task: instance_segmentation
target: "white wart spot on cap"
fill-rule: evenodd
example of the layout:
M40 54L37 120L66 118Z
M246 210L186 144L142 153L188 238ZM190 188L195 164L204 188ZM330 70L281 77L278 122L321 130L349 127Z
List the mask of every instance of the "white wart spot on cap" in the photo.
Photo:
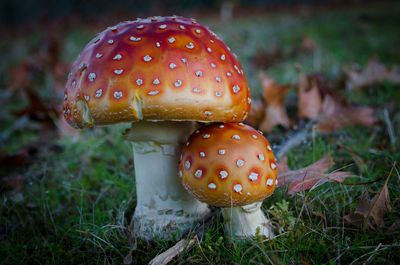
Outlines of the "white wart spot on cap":
M167 27L167 25L165 24L163 24L159 26L159 29L166 29Z
M213 43L214 43L214 40L210 39L210 42Z
M228 72L225 74L229 77L233 76L232 75L232 73Z
M209 116L213 114L209 111L205 111L204 114L205 116Z
M185 163L185 168L188 169L189 169L191 165L190 161L186 160Z
M118 54L114 56L113 60L121 60L122 59L122 55L120 54Z
M250 173L248 178L252 181L256 181L258 177L258 173L252 172Z
M129 38L130 40L131 41L137 42L141 40L141 38L139 37L132 36Z
M212 182L208 184L208 188L212 190L216 189L216 184Z
M114 42L114 40L110 39L109 41L108 39L108 44L113 44Z
M96 74L94 73L89 73L88 78L90 82L93 82L95 80L96 76Z
M86 101L89 101L90 97L91 96L85 95L84 97Z
M216 68L216 65L213 63L210 64L212 68Z
M115 72L114 73L118 75L122 74L124 70L122 69L117 69L113 71Z
M205 152L199 152L200 157L205 157L206 156Z
M195 48L194 47L194 44L191 42L189 42L186 46L186 48L191 49Z
M233 91L234 93L238 93L240 91L240 87L238 85L234 85L233 87Z
M151 90L153 91L149 91L148 94L149 95L155 95L159 94L159 91L157 90Z
M249 96L247 102L248 100L248 104L251 104L251 98Z
M232 139L239 140L240 140L240 136L235 134L235 135L232 136Z
M220 77L217 77L215 78L217 82L221 82L222 81Z
M160 47L161 46L159 42L156 42L156 47Z
M257 139L259 137L257 135L253 134L252 133L252 138Z
M73 81L71 86L73 87L71 88L75 88L76 86L76 81ZM91 80L91 82L92 82L92 81Z
M226 179L228 176L228 172L224 170L221 170L219 173L220 178L222 179Z
M181 80L177 80L174 82L174 86L176 87L180 87L182 85L182 81Z
M168 42L172 44L173 43L177 40L173 37L169 37L171 38L168 38Z
M158 78L156 78L153 80L153 84L156 85L160 84L160 82Z
M137 26L137 29L143 29L144 27L144 25L141 25Z
M179 170L178 176L181 177L183 176L182 170Z
M84 67L84 63L80 63L78 67L79 71L80 70Z
M264 161L265 159L264 155L262 154L258 154L258 158L260 161Z
M186 64L187 63L187 59L185 58L181 58L181 61Z
M236 161L237 168L238 167L242 167L243 166L245 162L243 160L239 159Z
M99 89L96 91L95 98L100 98L102 95L102 89Z
M219 128L224 128L224 125L219 125Z
M272 161L270 165L272 170L276 169L276 164L273 162Z
M181 25L178 27L183 30L185 29L185 26Z
M68 95L66 93L64 96L64 101L68 99Z
M122 95L122 91L115 91L113 95L115 99L119 99L122 98L123 94Z
M139 78L139 79L136 80L136 84L139 86L141 86L143 84L143 80Z
M220 59L224 61L226 58L225 54L222 54L220 58L222 58Z
M152 57L149 55L147 55L143 57L143 60L146 62L148 62L152 60Z
M198 177L198 179L202 177L202 170L201 169L197 169L194 174L197 179Z
M266 183L268 187L269 186L272 186L274 182L273 183L273 179L269 178Z
M219 155L224 155L226 152L226 150L224 149L219 149L218 152Z
M196 71L195 74L197 77L201 77L202 76L202 72L199 70L200 71Z
M97 53L95 57L97 58L101 58L103 55L104 54L98 53Z
M201 31L200 29L196 29L195 31L198 35L199 33L200 35Z
M270 145L267 145L267 149L268 151L272 151L272 149Z
M215 94L217 97L221 97L222 95L223 94L219 91L216 91Z
M172 69L176 68L176 64L171 62L169 65L169 68Z
M209 137L212 135L208 134L203 134L202 138L203 137L205 139L211 138Z
M207 47L207 51L211 53L212 51L213 50L209 47Z
M233 190L237 193L241 194L243 187L242 189L242 185L238 184L236 184L233 186Z
M193 92L196 93L200 93L201 91L201 89L197 88L193 88Z

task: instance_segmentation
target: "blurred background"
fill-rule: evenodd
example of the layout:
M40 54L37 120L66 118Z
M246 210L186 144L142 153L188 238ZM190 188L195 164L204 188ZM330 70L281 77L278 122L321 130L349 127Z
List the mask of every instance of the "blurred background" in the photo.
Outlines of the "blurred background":
M121 133L129 124L76 131L66 124L62 117L61 102L68 72L72 63L87 43L99 32L122 21L151 16L175 15L194 18L200 23L209 27L236 53L249 83L253 99L252 112L247 122L269 134L268 138L275 148L286 138L305 126L307 121L323 114L326 121L330 117L349 117L357 109L348 106L365 106L351 121L336 119L319 132L329 134L303 143L295 152L289 153L289 165L295 167L306 166L330 151L339 165L361 176L353 182L368 181L384 176L392 161L399 160L400 108L400 5L400 1L346 0L225 0L143 1L103 0L54 0L0 0L0 255L6 264L59 263L122 263L123 258L134 255L138 264L144 264L161 251L169 247L171 243L159 242L150 247L144 243L132 244L128 227L135 205L133 162L128 144L122 140ZM335 226L343 226L337 217L345 215L355 207L355 202L367 188L347 186L345 192L337 190L337 206L326 206L321 194L315 197L315 206ZM213 226L209 239L201 243L204 249L217 263L250 262L255 255L238 248L215 252L224 233ZM310 243L309 251L297 259L297 253L279 255L284 264L293 263L287 257L299 261L317 261L311 264L328 263L328 258L336 255L330 247L320 248ZM357 234L322 231L332 238L323 242L328 246L336 244L346 248L352 239L374 246L387 239L388 235L362 234L369 239L356 240ZM267 198L268 206L283 198L288 201L295 216L301 216L302 203L278 189L278 197ZM262 245L267 249L287 248L298 235L296 231L282 239L283 245ZM382 262L399 259L398 252L389 249L378 254ZM345 265L370 250L349 251L343 256ZM270 110L272 105L282 120L264 125ZM203 249L197 249L184 257L189 264L193 255L198 256L199 263L208 263L202 256ZM335 98L335 107L331 112L321 107L326 98ZM319 217L315 217L306 224L316 230L321 229ZM299 115L309 104L316 106L312 113ZM400 194L399 184L392 184L391 193ZM340 127L362 125L369 128L352 127L342 132ZM316 93L302 97L310 89ZM354 150L346 152L339 144ZM314 241L325 240L317 234ZM397 212L392 221L400 218Z

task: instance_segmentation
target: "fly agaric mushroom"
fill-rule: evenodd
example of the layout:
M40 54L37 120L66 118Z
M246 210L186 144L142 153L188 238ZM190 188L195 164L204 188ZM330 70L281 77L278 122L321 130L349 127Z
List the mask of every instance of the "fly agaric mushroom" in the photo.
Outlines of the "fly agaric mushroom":
M145 239L162 238L171 238L172 233L185 230L204 217L209 210L207 205L196 200L182 188L177 177L178 155L181 149L181 145L193 129L196 121L205 122L236 122L244 120L250 108L250 92L241 66L236 57L224 43L212 32L192 19L174 17L154 17L121 23L102 32L89 42L73 65L66 86L63 105L65 119L72 127L81 128L125 122L133 122L132 127L125 132L125 139L132 142L136 180L137 204L134 215L135 229L137 236Z
M179 168L179 175L184 188L201 201L219 207L223 207L222 213L226 223L225 229L233 237L246 237L253 236L259 233L268 237L273 236L268 219L264 215L260 208L263 199L272 194L277 184L277 165L270 145L265 137L249 126L242 123L211 124L196 130L189 138L182 151L182 157Z

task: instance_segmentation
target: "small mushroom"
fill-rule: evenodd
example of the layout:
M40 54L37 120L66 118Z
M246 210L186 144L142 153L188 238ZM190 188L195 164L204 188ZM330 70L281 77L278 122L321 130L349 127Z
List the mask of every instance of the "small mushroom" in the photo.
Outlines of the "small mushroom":
M63 107L65 120L74 128L81 128L127 122L132 122L132 127L125 133L124 138L132 143L134 156L137 197L137 204L134 215L135 231L138 237L150 240L156 238L170 238L174 234L178 235L200 220L209 210L207 205L196 200L182 188L177 177L177 167L181 146L194 127L194 121L205 122L238 122L245 119L250 109L250 92L240 64L228 47L208 29L191 19L174 17L156 17L125 22L117 25L102 32L89 42L72 66L71 73L66 85ZM212 47L213 52L208 52L207 47Z
M266 138L252 127L239 123L228 123L226 124L215 124L206 126L199 129L189 137L188 144L182 149L182 158L180 162L180 179L185 189L200 201L219 207L223 207L222 211L226 224L226 231L234 237L247 237L256 235L257 231L262 235L269 237L273 236L268 220L262 212L260 208L262 200L271 195L277 183L277 167L272 149Z

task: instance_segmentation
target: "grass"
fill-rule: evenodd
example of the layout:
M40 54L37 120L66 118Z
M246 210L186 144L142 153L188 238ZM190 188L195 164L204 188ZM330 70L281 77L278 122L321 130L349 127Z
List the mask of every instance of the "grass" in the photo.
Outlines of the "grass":
M130 146L122 140L121 133L128 125L82 130L79 135L52 139L31 157L30 164L22 166L1 166L0 173L2 180L0 204L0 264L121 264L129 251L129 223L135 207L135 184ZM325 184L317 189L292 195L286 195L286 188L280 188L262 204L264 211L285 229L275 239L267 241L258 236L253 241L238 241L232 244L225 239L220 219L207 227L204 238L193 248L178 258L174 263L219 264L298 264L348 264L352 263L396 264L400 262L400 230L387 234L388 227L400 218L400 167L396 167L388 185L393 211L385 215L386 226L373 232L355 227L345 227L341 217L353 211L362 195L368 190L375 191L380 189L394 161L400 161L400 144L390 144L386 123L382 121L372 128L349 127L329 136L318 135L288 154L289 166L294 169L311 164L330 151L337 163L336 167L355 173L346 183L366 182L383 177L380 181L366 185ZM295 65L300 64L306 72L324 72L334 80L346 66L355 63L365 66L371 55L376 54L386 64L399 63L400 31L399 5L368 8L313 12L308 16L285 13L270 15L243 16L227 24L222 24L212 17L203 17L199 21L212 27L235 51L243 65L254 95L261 94L261 87L257 77L258 71L251 61L259 49L274 50L281 47L285 52L297 47L303 34L309 35L318 45L315 52L308 54L297 53L275 64L267 70L268 74L280 82L297 82ZM8 69L41 43L43 36L31 31L27 36L13 40L14 46L6 46L8 53L2 56L0 85L2 90L0 100L3 110L0 115L1 129L0 154L14 154L41 139L38 122L16 119L12 112L28 103L6 88L10 80ZM399 115L400 87L389 82L358 91L346 91L351 103L373 106L379 115L384 107L389 110L397 138L400 138L400 119ZM175 242L160 241L149 243L139 240L133 252L133 264L145 264L158 254L172 246ZM69 32L63 52L63 59L70 63L93 34L85 30L74 29ZM52 81L48 77L36 79L35 85L45 99L51 93ZM350 153L338 147L340 144L355 151L365 163L365 168L356 163ZM11 188L5 177L21 179L21 183ZM278 128L273 134L283 132ZM276 211L269 209L273 204Z

